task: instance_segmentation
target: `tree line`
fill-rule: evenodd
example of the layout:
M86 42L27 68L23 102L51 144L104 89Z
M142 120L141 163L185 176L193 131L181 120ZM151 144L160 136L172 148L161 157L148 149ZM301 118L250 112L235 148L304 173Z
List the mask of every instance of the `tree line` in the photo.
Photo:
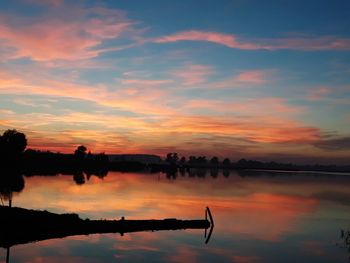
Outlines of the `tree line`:
M116 163L109 162L108 156L103 153L93 154L83 145L78 146L73 153L69 154L56 153L48 151L43 151L30 149L26 149L27 145L27 139L25 134L13 129L7 130L0 137L0 161L3 167L24 167L28 173L36 174L49 173L69 173L83 170L84 171L104 173L109 170L135 171L149 168L147 165L141 163L136 161L124 161ZM194 156L192 155L187 158L184 156L180 157L178 153L174 152L166 155L164 164L159 165L155 164L150 168L159 169L174 169L183 167L186 168L212 168L235 169L255 169L288 170L295 171L302 170L327 171L350 172L350 166L322 165L298 165L290 163L264 162L253 160L241 159L235 162L231 161L228 157L221 160L216 156L209 158L205 156Z
M341 172L350 172L350 165L343 166L331 165L323 165L317 164L309 165L305 165L289 163L281 163L273 161L268 162L264 162L255 160L251 160L243 158L235 162L232 161L228 158L224 158L221 160L216 156L209 158L205 156L190 156L187 158L184 156L180 157L177 153L168 153L165 159L166 163L172 168L182 168L180 167L189 168L211 168L234 169L253 169L276 170L303 171L318 171Z

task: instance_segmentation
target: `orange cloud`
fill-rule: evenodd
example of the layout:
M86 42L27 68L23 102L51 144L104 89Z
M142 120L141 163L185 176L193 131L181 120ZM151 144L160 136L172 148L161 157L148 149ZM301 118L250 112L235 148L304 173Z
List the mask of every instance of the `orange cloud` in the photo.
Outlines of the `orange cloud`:
M163 89L161 90L149 84L153 83L153 81L149 82L147 89L142 85L140 81L132 81L136 87L134 88L126 88L121 85L117 91L110 91L107 86L102 85L88 86L70 82L47 79L34 78L29 76L28 79L21 79L14 75L3 73L4 78L0 80L0 93L4 94L27 95L36 95L66 98L71 98L81 100L91 101L103 106L112 108L116 108L138 113L157 114L161 115L174 113L176 111L166 103L172 100L172 99L167 90ZM160 85L159 81L156 85Z
M266 143L284 143L288 142L293 143L302 143L311 142L320 139L319 129L310 127L303 127L294 122L286 122L282 120L265 118L263 124L259 118L250 118L246 119L222 117L196 116L177 116L176 118L172 118L162 123L157 123L163 132L182 133L207 134L224 135L243 138L252 141Z
M158 43L165 43L181 41L205 41L223 45L230 48L246 50L256 50L263 49L270 50L287 49L311 51L318 50L343 50L345 51L350 50L350 39L344 38L339 38L331 36L313 37L286 38L268 39L256 39L252 41L239 40L237 36L230 34L226 34L214 32L192 30L180 32L174 34L153 39L153 42Z
M282 98L270 98L242 101L238 103L233 103L211 100L181 100L166 90L155 87L140 88L138 81L134 82L135 88L123 88L114 93L104 86L85 86L72 83L49 80L37 85L31 83L27 84L25 80L19 80L14 76L0 81L0 90L1 94L36 95L69 98L94 102L102 106L107 110L116 108L126 110L137 115L133 116L109 115L102 112L83 113L66 111L64 115L43 113L30 113L12 116L4 115L3 120L14 120L13 125L29 132L34 129L41 133L30 140L31 147L43 148L47 146L50 150L69 151L78 144L85 143L96 151L116 152L122 149L134 152L139 150L148 151L158 147L175 146L181 149L188 148L186 142L191 141L196 144L203 135L217 137L217 143L227 143L221 151L234 146L219 138L223 136L233 138L240 138L251 142L262 143L283 143L306 144L320 140L320 131L315 127L306 127L301 123L294 120L293 114L303 112L302 108L290 105ZM207 110L207 116L194 114L196 110ZM119 135L114 138L109 138L109 143L105 143L109 133ZM56 133L50 133L48 127L59 127ZM69 133L62 134L64 130L69 130ZM64 128L63 124L70 128ZM176 102L173 107L172 102ZM102 130L106 133L98 132ZM247 116L243 118L238 116Z
M14 128L20 129L28 133L30 147L69 152L78 144L86 144L94 151L103 151L111 153L123 151L134 152L140 151L161 154L167 149L173 147L186 152L192 147L189 143L196 144L196 149L205 149L201 140L205 137L215 138L216 142L208 142L205 150L209 153L215 151L219 144L222 154L232 152L235 147L242 147L248 144L269 144L269 148L274 147L270 144L290 144L302 146L313 144L321 139L321 132L318 128L305 126L302 122L296 120L295 115L305 111L302 107L288 104L287 100L280 98L273 98L249 99L244 101L234 102L198 99L188 99L178 96L173 89L159 89L164 85L168 85L168 80L136 79L126 79L124 83L117 83L115 90L103 85L83 85L73 82L36 77L11 75L3 72L0 81L0 93L15 95L37 95L52 98L70 99L93 102L102 107L103 111L86 113L68 111L53 114L36 112L30 113L9 115L2 112L2 121L11 121ZM260 83L263 78L259 73L243 73L238 75L238 79L254 83ZM131 114L108 114L108 112L116 109L126 111ZM14 103L27 104L29 102L14 98ZM208 70L204 67L193 67L201 72ZM33 129L39 134L29 134ZM31 106L35 106L36 102L30 101ZM199 82L198 74L195 81L191 83ZM243 140L237 146L237 140ZM54 128L57 132L50 132Z

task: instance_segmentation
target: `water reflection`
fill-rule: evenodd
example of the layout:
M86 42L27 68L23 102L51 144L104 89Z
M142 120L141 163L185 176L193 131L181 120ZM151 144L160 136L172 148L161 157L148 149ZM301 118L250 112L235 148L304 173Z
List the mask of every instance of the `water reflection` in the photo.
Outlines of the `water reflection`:
M102 179L84 174L85 183L81 186L73 182L73 176L62 175L55 177L26 177L25 189L14 197L16 206L37 209L45 209L55 212L77 212L83 217L116 219L122 216L131 219L158 218L171 217L187 219L203 217L203 206L209 206L215 216L215 233L208 245L203 245L203 232L195 230L176 232L127 234L122 237L111 235L84 236L31 244L13 248L11 252L13 262L22 262L25 258L29 261L48 260L55 262L61 260L81 262L113 262L117 259L126 262L150 261L155 262L333 262L348 262L347 252L336 247L332 239L339 230L349 224L350 212L350 198L349 194L350 176L289 173L273 173L265 171L215 171L199 169L177 171L165 174L159 173L151 174L110 172Z
M14 170L10 171L6 171L5 175L0 176L0 200L2 205L4 205L7 200L9 202L9 206L12 206L12 203L13 193L18 193L22 191L24 189L25 183L24 179L22 175L19 171Z

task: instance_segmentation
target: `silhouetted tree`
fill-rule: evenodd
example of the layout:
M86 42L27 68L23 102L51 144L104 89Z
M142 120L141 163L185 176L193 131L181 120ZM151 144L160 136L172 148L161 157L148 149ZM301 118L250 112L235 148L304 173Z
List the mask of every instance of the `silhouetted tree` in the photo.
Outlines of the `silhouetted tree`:
M206 165L207 163L207 161L206 156L201 156L197 158L197 163L202 165Z
M103 153L98 154L95 158L96 161L103 162L108 162L109 160L107 155L103 152Z
M76 172L73 176L73 179L77 185L81 185L85 183L85 177L82 171L80 171Z
M219 165L219 161L218 157L214 156L216 157L212 157L211 161L210 159L210 164L214 166L218 166Z
M186 157L182 156L184 157L181 157L180 161L179 161L181 165L185 165L186 163Z
M224 177L228 178L230 175L230 170L228 169L223 169L223 171L222 172Z
M176 153L168 153L166 158L166 162L167 162L172 165L176 165L179 159L178 154Z
M244 159L240 159L237 163L237 166L240 168L244 168L248 167L248 161L247 160L243 158Z
M11 159L19 157L23 152L25 149L27 145L27 140L25 134L24 134L13 129L14 130L8 130L4 132L2 136L0 136L0 155L4 157L5 156Z
M196 163L196 157L194 156L189 156L189 159L188 164L192 165Z
M179 169L179 174L180 172L181 176L185 176L186 172L185 168L181 167Z
M13 170L8 171L0 177L0 196L1 202L8 200L9 202L9 206L11 206L12 202L13 191L14 192L21 192L24 188L25 184L24 179L21 173L17 169L13 169Z
M210 172L211 177L216 178L217 178L219 173L219 169L217 168L212 168L211 167Z
M207 173L207 169L205 168L198 168L197 167L196 172L197 177L203 178L206 177Z
M223 165L223 166L227 167L231 165L231 162L229 158L225 158L222 163Z
M87 148L85 146L81 145L82 146L78 146L74 153L75 156L80 159L84 159L86 155Z

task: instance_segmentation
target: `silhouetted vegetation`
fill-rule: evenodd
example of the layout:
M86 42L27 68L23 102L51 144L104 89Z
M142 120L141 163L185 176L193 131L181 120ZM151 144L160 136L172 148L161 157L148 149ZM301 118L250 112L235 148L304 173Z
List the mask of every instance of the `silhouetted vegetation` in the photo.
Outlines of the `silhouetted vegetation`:
M223 169L233 169L237 170L246 169L274 170L302 171L318 171L341 172L350 172L350 165L345 166L327 165L321 165L317 164L313 165L298 165L290 163L264 162L253 160L241 159L236 162L232 162L229 158L225 158L222 162L218 157L214 156L208 161L207 156L189 156L188 160L184 157L179 158L179 155L176 153L169 153L166 158L166 162L171 165L170 169L174 169L174 167L194 168ZM165 167L165 169L169 169L169 167Z
M0 196L1 204L4 205L7 201L9 202L9 206L11 206L12 202L13 193L20 192L24 189L25 183L24 179L22 175L19 171L14 168L14 169L8 171L0 177Z
M168 153L166 157L166 160L165 161L171 165L177 165L178 163L179 158L177 153Z
M59 174L57 173L68 174L66 173L75 174L83 172L88 173L107 174L109 161L107 156L103 153L94 155L87 155L83 149L84 146L78 146L79 150L77 149L74 154L65 154L49 152L49 151L44 152L42 151L29 149L24 152L23 157L24 169L24 173L28 175L41 174Z
M17 131L13 129L14 130L8 130L4 132L2 136L0 136L0 159L2 162L7 164L16 162L18 164L21 160L22 154L25 149L27 145L27 140L25 134L18 132Z
M339 247L347 249L347 250L350 254L350 230L345 230L341 229L340 232L340 242L338 242L335 244ZM350 261L350 256L349 259Z
M210 169L210 175L214 178L218 176L218 169L225 169L224 176L228 177L231 169L240 170L258 169L263 170L316 171L350 172L350 166L322 165L297 165L289 163L264 162L242 159L234 163L228 158L221 160L216 156L209 158L205 156L198 156L180 157L178 153L168 153L164 161L157 163L143 163L134 159L127 159L123 157L118 160L110 161L107 155L103 153L93 154L85 145L80 145L70 154L54 153L54 152L29 149L25 150L27 145L27 138L24 134L15 130L7 130L0 137L0 163L3 169L10 170L14 168L24 175L42 175L73 174L77 184L83 184L92 175L96 175L100 177L106 176L109 170L120 171L133 171L150 170L153 172L166 172L169 178L176 178L176 173L179 168L184 169L194 168L198 169L195 173L200 177L206 177L206 169Z
M153 220L127 220L123 217L119 220L91 220L87 219L83 220L76 214L56 214L45 211L28 210L21 208L11 208L0 206L0 224L3 226L0 237L0 247L8 248L14 245L55 238L60 238L73 235L84 235L98 233L118 233L122 234L129 232L167 230L194 229L208 229L211 225L207 219L197 220L181 220L175 219Z

